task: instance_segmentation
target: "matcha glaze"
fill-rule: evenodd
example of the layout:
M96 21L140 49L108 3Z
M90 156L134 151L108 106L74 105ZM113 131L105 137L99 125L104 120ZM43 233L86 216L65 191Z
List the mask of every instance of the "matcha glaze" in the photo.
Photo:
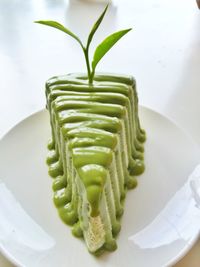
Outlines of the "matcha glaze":
M84 187L85 192L85 196L88 203L86 209L91 218L97 218L100 213L100 203L109 174L111 182L106 188L113 189L113 195L114 201L110 200L112 204L110 208L115 209L115 213L110 216L111 220L113 237L109 235L105 238L105 242L96 253L106 250L113 250L117 247L114 238L120 230L120 226L119 219L123 212L123 203L127 189L134 188L137 183L135 176L140 174L144 171L143 154L143 143L145 140L145 133L140 126L138 116L138 97L137 97L135 81L132 77L124 76L97 74L95 76L93 85L88 85L87 75L82 74L69 74L69 75L54 77L47 81L46 86L47 108L49 110L52 130L52 140L48 143L49 154L47 158L47 163L49 166L49 173L53 179L54 202L61 218L66 224L73 225L72 231L74 235L79 237L83 236L84 225L81 211L84 207L80 206L79 192L74 192ZM115 174L111 173L110 165L116 170ZM105 193L105 199L109 198L110 192ZM117 181L113 177L117 174ZM74 183L79 183L75 188ZM115 167L112 162L116 162Z

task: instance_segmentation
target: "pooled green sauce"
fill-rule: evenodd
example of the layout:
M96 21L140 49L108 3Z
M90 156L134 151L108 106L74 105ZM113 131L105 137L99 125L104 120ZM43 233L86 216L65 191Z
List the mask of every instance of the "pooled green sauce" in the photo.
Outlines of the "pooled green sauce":
M132 77L111 75L96 75L92 86L88 85L87 76L82 74L71 74L65 76L53 77L47 82L46 87L47 107L50 113L52 132L52 141L48 144L49 152L47 163L49 166L49 173L54 179L52 188L54 192L54 202L63 221L68 224L73 226L73 235L80 237L83 235L83 229L87 228L81 215L83 210L86 210L90 216L95 218L101 214L101 202L103 195L109 205L108 210L112 227L112 235L108 234L105 235L105 243L99 248L98 252L105 250L114 250L117 246L114 238L120 230L119 218L123 212L123 202L127 189L133 188L138 184L134 176L140 174L144 171L143 154L143 143L145 140L145 133L140 127L138 116L138 100L135 86L135 82ZM87 208L80 205L83 201L78 191L80 188L84 188L88 204ZM108 185L108 176L109 174L110 180Z

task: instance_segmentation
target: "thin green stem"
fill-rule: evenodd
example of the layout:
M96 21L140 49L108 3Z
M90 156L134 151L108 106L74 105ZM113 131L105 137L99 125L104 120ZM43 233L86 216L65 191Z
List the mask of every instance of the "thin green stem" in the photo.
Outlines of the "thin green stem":
M93 70L92 71L90 75L89 83L92 84L93 84L94 75L95 73L95 69Z
M89 59L88 47L87 47L83 49L86 62L88 76L89 84L92 84L91 79L91 73Z

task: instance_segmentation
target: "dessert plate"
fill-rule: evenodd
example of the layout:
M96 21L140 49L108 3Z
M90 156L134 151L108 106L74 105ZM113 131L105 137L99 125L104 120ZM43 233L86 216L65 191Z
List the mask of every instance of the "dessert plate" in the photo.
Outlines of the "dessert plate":
M134 190L128 192L125 204L125 213L122 219L122 229L117 239L118 249L112 253L107 253L97 258L87 252L84 242L72 236L70 228L62 223L58 216L52 201L51 179L48 175L45 160L47 152L46 146L50 133L49 120L47 111L41 111L32 115L21 122L6 134L0 142L0 246L2 253L18 266L41 267L77 267L81 266L94 267L119 267L123 266L130 267L134 266L141 267L151 266L155 267L168 266L174 263L188 251L198 237L200 222L200 167L196 168L200 158L200 150L185 133L169 120L163 116L147 108L141 107L140 113L141 122L147 133L147 140L145 146L145 156L146 172L138 178L138 187Z

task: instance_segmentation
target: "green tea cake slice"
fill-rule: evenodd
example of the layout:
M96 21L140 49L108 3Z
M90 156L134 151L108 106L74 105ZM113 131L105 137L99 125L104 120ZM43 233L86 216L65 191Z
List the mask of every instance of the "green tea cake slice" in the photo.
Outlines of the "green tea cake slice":
M94 77L93 87L87 84L85 75L77 74L70 74L65 76L51 78L46 85L47 108L50 114L52 133L52 139L49 145L49 154L47 161L49 168L49 173L53 178L54 202L63 221L68 224L73 226L72 231L74 235L84 238L86 245L91 253L97 254L105 250L111 251L116 249L116 236L120 230L120 218L123 213L123 204L127 189L135 187L137 183L134 176L144 172L143 153L143 143L145 139L145 133L140 127L138 115L138 102L134 79L132 77L100 74Z

